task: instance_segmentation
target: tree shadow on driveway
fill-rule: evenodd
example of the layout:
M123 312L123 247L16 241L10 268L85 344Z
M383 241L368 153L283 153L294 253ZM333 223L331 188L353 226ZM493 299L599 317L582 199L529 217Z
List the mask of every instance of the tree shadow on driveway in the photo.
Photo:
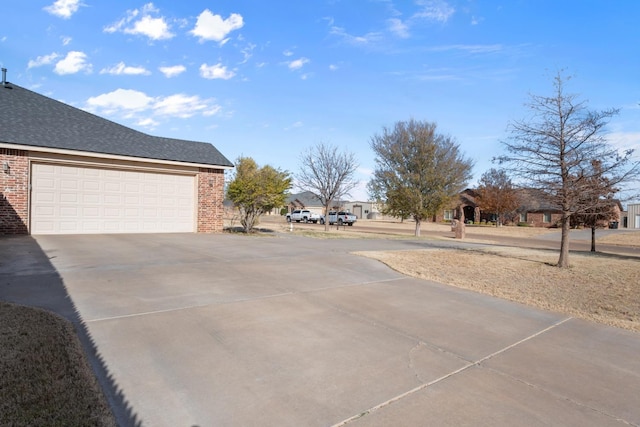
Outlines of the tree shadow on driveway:
M21 305L44 309L62 316L73 324L86 355L117 421L119 426L141 426L142 422L138 418L123 393L115 382L110 372L73 301L68 292L62 278L50 261L49 257L31 236L0 236L0 300Z

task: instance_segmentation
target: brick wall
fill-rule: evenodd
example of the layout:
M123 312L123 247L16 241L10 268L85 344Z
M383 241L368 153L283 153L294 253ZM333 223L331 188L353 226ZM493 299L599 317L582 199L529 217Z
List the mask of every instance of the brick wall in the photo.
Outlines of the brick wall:
M28 190L29 178L29 173L28 152L23 150L19 150L0 148L0 234L28 234L28 206L29 194ZM4 170L4 164L8 165L8 170Z
M528 212L526 215L526 222L530 224L535 227L545 227L547 228L555 226L559 226L562 218L562 214L558 213L551 213L551 218L550 222L544 222L544 212Z
M198 175L198 208L197 231L204 233L221 232L223 229L223 209L224 191L224 170L220 169L214 169L200 168Z

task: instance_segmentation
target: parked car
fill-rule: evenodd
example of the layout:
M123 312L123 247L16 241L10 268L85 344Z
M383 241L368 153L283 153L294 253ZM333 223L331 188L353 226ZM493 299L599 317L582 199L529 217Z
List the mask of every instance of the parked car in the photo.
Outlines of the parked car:
M339 225L348 224L346 225L352 226L357 220L356 216L348 212L342 211L337 212L329 212L328 217L329 224L332 225L337 223ZM325 219L323 216L320 220L320 223L323 224L325 223Z
M291 221L308 223L309 222L316 223L322 220L322 216L318 214L305 209L297 209L292 212L286 215L287 222L293 222Z

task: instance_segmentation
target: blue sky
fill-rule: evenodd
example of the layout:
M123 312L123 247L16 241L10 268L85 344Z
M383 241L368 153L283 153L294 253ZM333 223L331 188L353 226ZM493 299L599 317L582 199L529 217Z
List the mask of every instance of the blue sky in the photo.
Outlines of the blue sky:
M491 158L502 153L501 139L505 138L508 121L526 117L525 103L529 93L544 95L552 93L551 78L560 68L574 76L567 89L582 96L592 109L620 108L622 112L609 123L609 141L621 148L640 148L640 2L603 0L405 1L380 0L234 1L184 1L26 0L6 5L0 19L0 65L8 69L8 81L153 135L210 142L232 161L241 155L253 157L257 162L297 173L301 152L322 141L355 153L360 165L357 176L362 185L352 193L352 199L366 199L365 186L375 162L369 145L371 137L398 121L413 119L436 122L441 133L453 136L467 156L475 160L473 186L482 173L492 167Z

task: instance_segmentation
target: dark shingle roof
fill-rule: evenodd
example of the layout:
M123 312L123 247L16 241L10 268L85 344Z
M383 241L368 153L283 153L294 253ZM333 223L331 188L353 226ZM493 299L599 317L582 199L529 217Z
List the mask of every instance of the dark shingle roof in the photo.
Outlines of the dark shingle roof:
M231 162L212 145L207 143L152 136L126 127L13 84L8 82L6 87L0 86L0 142L42 147L153 159L193 163L216 166L234 166Z

